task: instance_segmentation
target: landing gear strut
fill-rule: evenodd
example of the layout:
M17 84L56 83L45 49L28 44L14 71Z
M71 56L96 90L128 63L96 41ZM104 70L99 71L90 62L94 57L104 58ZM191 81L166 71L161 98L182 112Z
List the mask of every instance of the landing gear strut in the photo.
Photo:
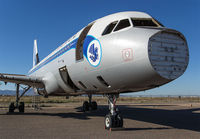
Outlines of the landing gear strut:
M23 92L19 97L19 90L20 84L16 84L16 102L14 103L13 101L9 106L9 112L12 112L10 113L14 112L15 109L18 109L20 113L21 111L23 114L24 110L24 102L21 102L19 103L21 97L23 97L23 95L32 87L28 86L27 88L24 88Z
M109 115L108 113L105 117L105 129L109 129L108 130L115 127L123 127L123 119L122 115L121 115L116 107L116 101L119 96L120 95L112 94L108 94L107 96L109 103L109 111L110 109Z
M97 105L96 101L92 101L92 95L90 94L88 95L89 99L89 103L88 101L84 101L82 109L85 113L85 111L93 110L97 110Z

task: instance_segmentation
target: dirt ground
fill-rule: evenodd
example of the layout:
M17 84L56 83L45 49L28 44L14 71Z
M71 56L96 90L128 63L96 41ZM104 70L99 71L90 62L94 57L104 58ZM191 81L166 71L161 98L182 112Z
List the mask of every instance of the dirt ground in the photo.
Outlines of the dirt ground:
M161 138L176 138L174 139L181 138L181 139L188 138L200 138L200 103L168 103L134 104L127 104L120 103L118 107L122 114L124 118L124 127L117 129L112 129L112 131L108 131L104 129L104 117L108 112L108 106L105 104L99 104L98 109L99 110L86 112L85 113L81 111L81 103L66 103L64 104L57 104L52 107L44 107L40 110L34 110L31 108L26 108L25 113L7 113L8 109L1 107L0 110L0 138L43 138L90 138L92 139L97 138L154 138L152 139Z

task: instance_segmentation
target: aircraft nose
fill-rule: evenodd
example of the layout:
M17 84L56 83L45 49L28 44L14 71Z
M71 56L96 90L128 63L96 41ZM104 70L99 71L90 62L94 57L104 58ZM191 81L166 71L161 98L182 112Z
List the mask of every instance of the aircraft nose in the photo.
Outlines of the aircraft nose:
M157 33L150 37L148 45L148 55L152 66L157 73L164 78L172 80L177 78L182 75L185 71L188 65L189 59L189 52L186 40L184 36L179 32L174 30L165 30Z

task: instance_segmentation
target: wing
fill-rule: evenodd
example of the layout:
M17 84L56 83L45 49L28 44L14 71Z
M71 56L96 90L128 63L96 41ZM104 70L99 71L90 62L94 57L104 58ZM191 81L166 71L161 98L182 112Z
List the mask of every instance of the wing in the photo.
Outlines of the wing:
M22 84L30 86L39 88L43 88L44 86L42 79L35 77L28 76L24 75L12 74L4 74L0 73L0 81L7 82L9 82L18 84Z

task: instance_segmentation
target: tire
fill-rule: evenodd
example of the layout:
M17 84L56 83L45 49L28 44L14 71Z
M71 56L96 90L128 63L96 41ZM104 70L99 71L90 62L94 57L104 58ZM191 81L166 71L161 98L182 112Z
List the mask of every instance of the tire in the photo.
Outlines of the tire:
M19 107L18 106L19 112L25 113L24 112L24 102L20 102Z
M92 110L97 110L97 105L96 101L93 101L91 104Z
M118 127L123 127L123 118L121 114L118 114L117 117L118 123Z
M13 113L15 109L14 102L12 102L9 106L9 112L12 113Z
M89 111L89 105L88 101L84 101L83 106L82 108L84 112L87 111Z
M109 129L108 130L114 126L112 126L113 124L113 117L109 114L105 116L105 122L104 120L105 128L105 129Z

